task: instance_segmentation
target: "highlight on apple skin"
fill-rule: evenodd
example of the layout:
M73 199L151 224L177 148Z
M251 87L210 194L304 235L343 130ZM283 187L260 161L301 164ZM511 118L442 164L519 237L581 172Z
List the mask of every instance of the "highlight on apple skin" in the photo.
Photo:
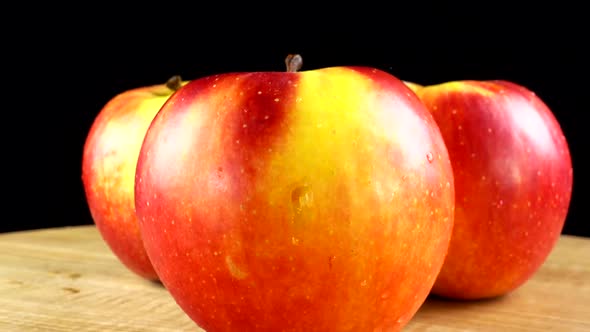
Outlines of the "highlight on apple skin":
M144 249L135 212L134 187L135 171L140 148L150 123L166 100L181 86L187 83L178 76L173 76L164 84L136 88L119 93L107 102L96 117L88 133L84 147L82 165L82 180L88 206L94 223L105 242L120 261L129 269L141 277L154 280L159 279Z
M557 120L547 105L529 89L509 81L480 81L469 80L450 82L418 88L416 93L433 115L441 131L448 149L454 171L456 198L455 222L449 251L432 292L445 297L464 299L480 299L504 295L523 285L542 265L559 238L567 215L571 197L573 172L570 153L566 139Z
M229 73L200 78L184 86L167 101L150 126L140 153L136 176L136 209L146 250L162 282L179 305L200 327L208 331L351 331L398 330L407 324L427 297L446 255L453 225L454 189L452 169L442 137L432 117L414 93L392 75L372 68L358 67L332 67L305 71Z

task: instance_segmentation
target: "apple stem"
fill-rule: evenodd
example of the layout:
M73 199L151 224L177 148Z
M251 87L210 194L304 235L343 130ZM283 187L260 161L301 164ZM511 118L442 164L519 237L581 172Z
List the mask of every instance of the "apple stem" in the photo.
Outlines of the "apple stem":
M182 84L182 80L180 75L175 75L173 76L167 80L166 85L166 87L173 91L176 91L181 88Z
M301 55L297 54L290 54L285 58L285 63L287 68L287 72L296 72L301 69L303 63Z

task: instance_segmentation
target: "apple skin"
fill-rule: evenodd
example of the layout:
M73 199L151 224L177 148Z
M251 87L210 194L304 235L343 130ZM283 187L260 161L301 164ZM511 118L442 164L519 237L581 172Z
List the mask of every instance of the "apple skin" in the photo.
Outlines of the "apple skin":
M82 169L82 180L88 206L93 220L103 239L117 257L126 267L140 276L152 280L158 280L157 276L144 249L134 208L134 183L137 160L143 139L151 122L162 105L179 86L185 84L178 76L174 76L167 83L130 89L115 96L106 103L95 118L87 136L83 150Z
M408 81L403 81L404 84L408 87L414 92L418 92L416 91L424 87L423 85L414 82Z
M452 170L444 142L432 117L416 96L399 80L386 72L364 67L332 67L298 72L228 73L201 78L186 85L166 102L150 127L140 153L136 176L136 209L146 249L162 282L179 305L200 327L208 331L351 331L398 330L407 324L427 297L446 254L453 224L454 190Z
M543 264L559 237L565 221L570 202L573 172L568 144L558 122L546 104L529 89L509 81L483 81L465 80L417 88L417 94L433 115L441 131L448 149L454 171L456 198L454 229L447 257L431 293L455 299L481 299L504 295L524 284Z

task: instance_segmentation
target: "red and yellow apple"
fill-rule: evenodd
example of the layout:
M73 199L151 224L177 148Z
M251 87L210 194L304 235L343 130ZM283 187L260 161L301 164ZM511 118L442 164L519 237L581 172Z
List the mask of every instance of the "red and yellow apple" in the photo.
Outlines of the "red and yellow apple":
M377 69L362 67L334 67L304 71L297 71L297 55L288 60L290 68L287 72L258 72L228 73L200 78L184 86L166 102L149 128L139 156L135 192L137 214L146 250L162 282L179 305L198 325L208 331L397 331L408 323L428 295L446 255L453 223L454 188L451 164L441 135L432 117L414 93L395 77Z
M82 179L88 206L93 220L103 239L120 261L130 270L147 279L157 279L157 275L150 262L143 246L135 213L134 188L135 171L140 148L150 123L164 103L184 83L178 76L174 76L165 84L141 87L125 91L110 99L95 118L87 136L84 147L82 165Z
M468 299L482 299L506 294L526 282L544 262L559 237L567 215L572 188L572 166L567 142L558 122L546 104L530 90L520 85L505 81L467 81L450 82L418 88L416 93L433 115L444 137L454 171L456 198L455 222L448 254L431 293L451 298Z

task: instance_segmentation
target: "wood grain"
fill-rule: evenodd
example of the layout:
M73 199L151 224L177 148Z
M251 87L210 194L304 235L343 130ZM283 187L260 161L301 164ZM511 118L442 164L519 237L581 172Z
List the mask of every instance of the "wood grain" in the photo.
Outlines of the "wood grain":
M124 268L106 246L94 226L78 226L0 234L0 331L202 331L184 314L161 284L141 279ZM507 296L487 301L454 302L432 297L427 300L404 331L590 331L590 239L566 235L562 235L555 249L540 270L523 286Z

